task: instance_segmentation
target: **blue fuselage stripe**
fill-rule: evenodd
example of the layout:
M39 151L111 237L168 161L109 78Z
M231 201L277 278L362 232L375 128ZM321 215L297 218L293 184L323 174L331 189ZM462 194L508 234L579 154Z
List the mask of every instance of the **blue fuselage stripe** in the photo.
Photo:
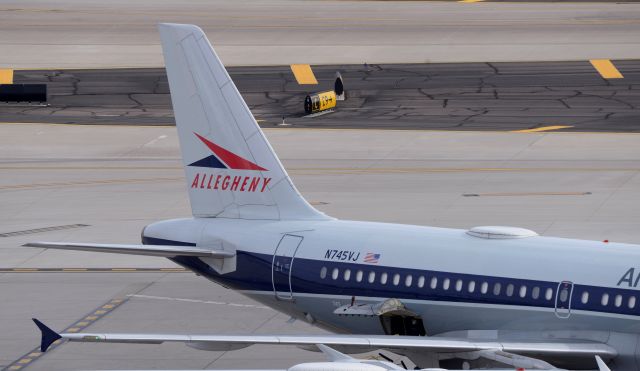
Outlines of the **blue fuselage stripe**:
M560 283L554 282L424 270L301 258L295 258L292 263L290 257L276 256L276 262L291 263L291 291L295 293L422 300L431 301L456 302L552 308L556 307L556 293ZM288 291L289 271L285 268L280 271L272 272L273 255L242 251L237 251L237 270L221 276L200 259L193 257L177 257L172 260L214 281L235 289L251 291L273 291L272 275L273 273L278 291ZM640 297L635 290L584 285L574 283L564 306L576 310L632 315L640 316ZM162 244L194 246L195 244L149 238L145 237L144 244ZM375 272L375 281L370 283L368 279L370 272ZM608 293L608 301L606 305L602 305L602 296ZM340 272L335 280L332 274L335 267ZM424 277L424 286L418 287L419 277ZM437 280L436 288L432 288L431 281L434 276ZM380 277L386 273L387 277L386 283L381 283ZM493 290L498 283L501 291L496 295ZM345 270L350 270L349 280L345 280ZM583 303L583 294L588 291L588 300ZM362 271L362 280L357 282L358 271ZM405 285L407 276L411 276L410 286ZM550 300L546 294L549 288L553 293ZM320 272L326 267L326 275L322 279ZM526 287L526 294L520 296L522 286ZM448 290L443 287L445 280L449 280ZM473 293L468 289L471 281L474 286ZM629 305L630 300L636 303L632 309ZM399 275L399 280L394 281L394 275ZM533 294L535 287L537 292L536 299ZM486 283L487 291L481 288ZM558 307L563 307L561 300ZM461 288L457 282L462 281Z

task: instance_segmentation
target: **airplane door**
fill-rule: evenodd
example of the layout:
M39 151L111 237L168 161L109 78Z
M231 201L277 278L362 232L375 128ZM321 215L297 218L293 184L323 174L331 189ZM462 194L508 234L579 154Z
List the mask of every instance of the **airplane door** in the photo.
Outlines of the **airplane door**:
M571 301L573 290L573 283L569 281L561 281L558 285L556 292L555 307L555 313L558 318L569 318L571 311Z
M277 299L286 300L292 300L293 298L291 287L291 274L294 257L299 246L304 237L286 234L285 234L280 241L274 253L272 265L272 278L274 293Z

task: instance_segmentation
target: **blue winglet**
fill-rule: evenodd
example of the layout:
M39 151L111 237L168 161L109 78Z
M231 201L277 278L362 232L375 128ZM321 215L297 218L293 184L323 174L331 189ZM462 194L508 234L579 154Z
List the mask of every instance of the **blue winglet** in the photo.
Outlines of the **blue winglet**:
M41 352L46 352L49 347L57 340L63 338L59 334L51 329L45 325L40 321L38 319L32 318L33 321L41 331L41 344L40 348Z

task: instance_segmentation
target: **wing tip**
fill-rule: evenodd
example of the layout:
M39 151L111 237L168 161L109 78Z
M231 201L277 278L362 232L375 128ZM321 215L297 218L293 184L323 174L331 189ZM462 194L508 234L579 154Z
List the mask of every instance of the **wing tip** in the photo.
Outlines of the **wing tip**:
M37 319L32 317L32 320L41 331L41 342L40 349L42 353L46 352L53 343L58 340L62 338L61 335L56 332Z

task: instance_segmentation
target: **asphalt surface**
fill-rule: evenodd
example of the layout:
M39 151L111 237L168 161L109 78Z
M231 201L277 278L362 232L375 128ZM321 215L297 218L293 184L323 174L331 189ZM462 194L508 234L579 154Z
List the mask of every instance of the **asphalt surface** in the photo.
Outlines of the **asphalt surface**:
M219 0L135 0L86 1L82 0L3 0L0 6L0 66L19 69L60 68L162 67L163 63L156 26L158 22L189 23L201 26L226 65L245 66L261 65L369 63L373 64L463 62L560 61L599 59L640 59L640 3L615 1L589 2L492 2L466 3L451 1L331 1L249 0L240 2Z
M625 78L604 80L588 62L502 63L313 66L319 85L298 85L289 67L230 67L230 73L262 127L273 127L284 122L295 127L471 130L518 130L549 126L573 126L562 130L578 131L640 132L640 61L613 61ZM0 105L0 122L40 122L94 124L163 125L174 124L164 69L111 69L104 70L15 71L15 83L48 83L50 97L49 107ZM306 94L332 88L336 71L342 72L348 100L339 102L335 112L312 118L304 117L303 101Z

